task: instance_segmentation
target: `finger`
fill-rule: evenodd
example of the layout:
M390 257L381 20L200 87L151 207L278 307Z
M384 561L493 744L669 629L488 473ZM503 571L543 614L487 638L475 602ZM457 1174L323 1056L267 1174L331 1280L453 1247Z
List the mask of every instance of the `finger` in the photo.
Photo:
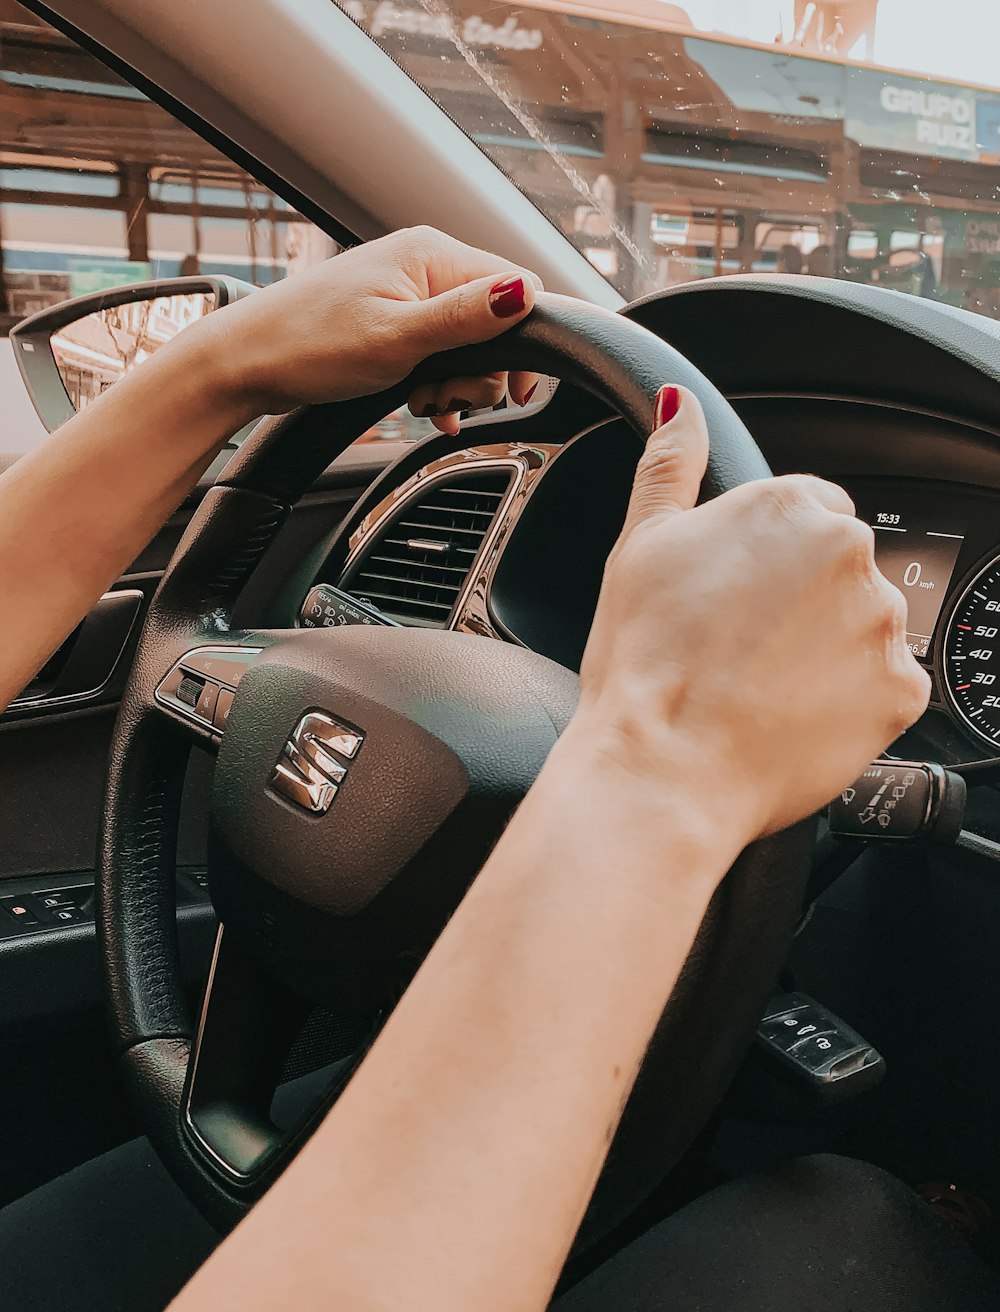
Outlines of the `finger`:
M695 395L683 387L662 386L657 396L655 415L659 423L649 439L638 464L625 525L626 532L651 518L692 508L696 503L708 456L708 433L702 408Z
M511 371L508 382L508 391L512 400L520 406L527 406L536 394L538 385L541 380L538 374L521 371Z
M910 649L907 639L908 603L897 588L879 575L880 585L876 588L881 613L880 625L885 646L886 669L895 687L894 720L890 728L893 740L918 720L927 707L931 688L929 677L919 664Z
M856 508L852 499L842 486L809 474L789 474L775 479L772 483L788 489L793 496L803 493L809 498L835 513L851 516L856 516Z
M410 399L411 410L417 405L428 417L440 414L492 408L498 404L506 393L506 375L491 375L475 377L456 377L440 383L422 385L415 389Z
M413 390L407 405L414 417L428 419L443 432L456 436L460 430L460 414L456 411L448 412L437 397L437 386L433 384L424 384Z
M461 421L459 413L453 412L430 416L431 421L440 431L452 436L458 436L461 430Z
M525 317L534 306L535 284L521 272L511 272L500 278L493 275L465 283L425 300L409 302L398 307L407 331L421 342L425 355L469 344L484 342L495 338Z

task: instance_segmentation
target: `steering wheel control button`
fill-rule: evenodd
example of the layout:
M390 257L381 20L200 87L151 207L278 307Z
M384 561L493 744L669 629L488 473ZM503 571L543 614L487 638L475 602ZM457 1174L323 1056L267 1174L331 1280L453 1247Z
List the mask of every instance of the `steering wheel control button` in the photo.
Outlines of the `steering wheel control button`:
M339 751L350 759L355 756L363 740L363 735L322 712L312 711L303 715L285 744L271 778L271 789L303 809L317 815L325 814L335 798L338 788L347 774L347 765L335 755Z
M201 689L194 709L197 716L203 721L209 724L213 724L216 705L220 689L218 684L210 681L205 683Z
M923 839L936 842L953 842L960 832L965 810L966 785L961 778L936 763L882 759L875 762L829 806L829 831L836 837L875 840Z
M779 1062L785 1073L817 1095L826 1099L837 1099L870 1088L884 1076L885 1064L880 1054L843 1020L805 994L795 993L774 997L758 1027L756 1037L757 1047Z
M312 588L305 598L299 613L299 626L305 628L332 628L353 625L367 625L401 627L397 622L384 615L369 602L361 602L346 592L327 584L319 584Z
M230 711L235 699L235 694L231 689L223 687L219 691L213 718L214 727L220 732L224 732Z
M201 728L210 730L217 735L224 729L234 700L235 690L247 669L261 652L261 648L206 648L193 649L178 661L157 688L155 697L158 704Z
M193 708L197 707L203 687L199 681L185 674L179 683L176 694L178 700Z
M183 669L203 676L216 682L223 683L236 688L254 657L259 653L255 650L245 649L232 649L220 651L216 649L207 648L196 650L187 654L181 661Z

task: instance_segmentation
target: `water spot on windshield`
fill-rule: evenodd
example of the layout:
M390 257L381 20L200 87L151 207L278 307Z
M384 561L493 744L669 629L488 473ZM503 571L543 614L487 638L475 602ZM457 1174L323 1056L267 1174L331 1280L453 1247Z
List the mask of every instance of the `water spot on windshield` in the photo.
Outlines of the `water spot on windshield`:
M607 224L613 235L644 272L651 275L654 266L648 253L643 250L617 216L613 204L603 198L550 138L540 121L525 110L524 105L512 96L459 33L448 6L441 0L418 0L420 7L437 22L438 28L448 39L465 62L498 99L540 149L544 150L572 187Z

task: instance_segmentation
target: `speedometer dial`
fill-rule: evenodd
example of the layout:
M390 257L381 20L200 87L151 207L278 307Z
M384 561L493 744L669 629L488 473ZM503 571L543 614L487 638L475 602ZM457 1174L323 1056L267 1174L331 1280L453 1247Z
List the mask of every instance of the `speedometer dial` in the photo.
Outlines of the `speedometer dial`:
M943 647L943 677L947 692L960 717L975 734L993 744L1000 743L1000 556L989 563L973 580L962 595L950 618Z

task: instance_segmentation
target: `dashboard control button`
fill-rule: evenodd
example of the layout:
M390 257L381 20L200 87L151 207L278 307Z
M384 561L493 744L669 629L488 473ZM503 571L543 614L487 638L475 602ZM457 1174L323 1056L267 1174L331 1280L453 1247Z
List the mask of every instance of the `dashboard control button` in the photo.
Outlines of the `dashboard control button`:
M47 909L57 908L63 906L74 905L73 896L74 890L64 890L37 896L41 905Z
M213 718L214 727L221 732L225 731L230 711L235 699L235 694L231 689L223 687L219 690Z
M58 923L74 923L87 920L89 918L83 908L75 906L63 906L54 909L51 914L54 921Z
M11 897L4 897L0 901L9 916L17 923L23 925L36 925L40 923L39 918L34 911L23 898Z
M923 839L940 843L954 841L961 829L965 810L966 786L961 777L933 762L903 761L885 758L876 761L830 804L828 812L829 830L836 837L876 840Z
M361 602L346 592L327 584L319 584L312 588L302 603L299 614L299 627L312 628L333 628L351 625L366 625L400 627L398 622L385 616L369 602Z

